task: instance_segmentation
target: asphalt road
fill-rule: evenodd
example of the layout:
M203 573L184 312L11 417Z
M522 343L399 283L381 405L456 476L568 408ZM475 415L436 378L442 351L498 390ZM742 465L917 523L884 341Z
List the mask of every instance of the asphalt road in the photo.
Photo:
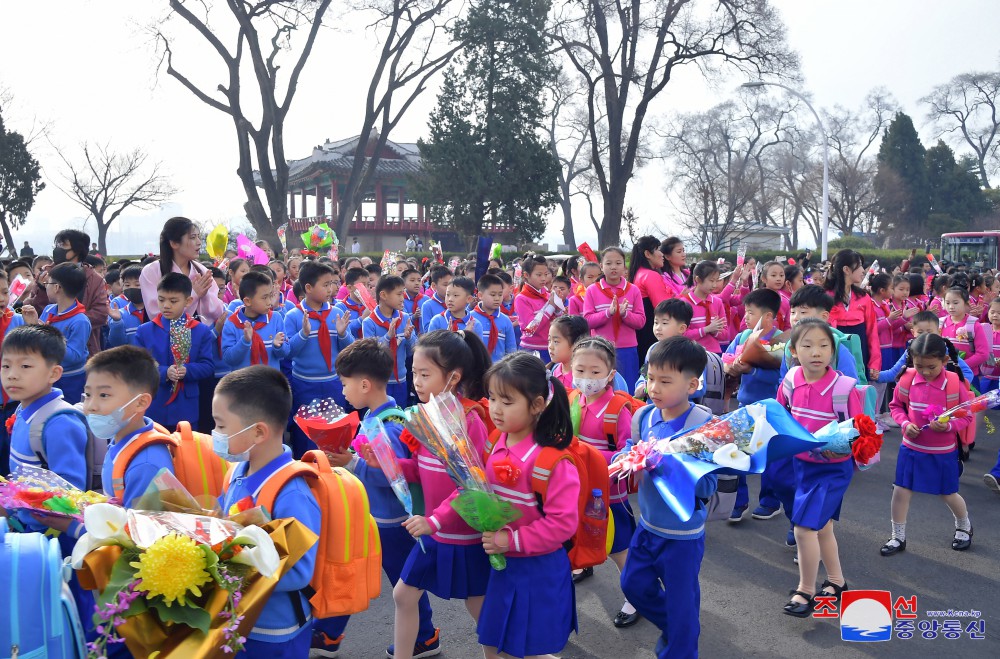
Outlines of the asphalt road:
M972 549L963 553L950 549L954 519L940 498L919 494L913 498L907 529L907 551L885 559L877 550L890 535L889 506L900 432L888 434L881 464L853 478L836 531L846 578L853 589L890 590L894 596L918 596L918 622L931 620L925 611L978 609L986 625L985 640L971 640L964 632L960 640L924 639L917 633L913 639L873 643L842 642L838 620L796 619L782 614L781 609L799 578L792 551L783 546L788 523L782 515L766 521L752 520L748 514L739 525L713 521L708 528L705 556L701 572L701 657L765 657L798 658L830 653L838 657L999 657L1000 649L1000 496L984 487L981 476L994 464L1000 444L1000 432L989 436L980 423L977 445L961 479L961 492L969 506L974 532ZM651 658L659 631L645 620L626 630L616 629L611 622L622 601L616 567L609 561L576 590L580 629L560 655L566 659ZM340 656L352 659L382 658L392 636L393 608L387 581L381 597L349 623ZM461 602L447 602L432 597L436 625L442 629L442 657L469 659L481 656L472 621ZM992 412L991 419L1000 427L1000 412Z

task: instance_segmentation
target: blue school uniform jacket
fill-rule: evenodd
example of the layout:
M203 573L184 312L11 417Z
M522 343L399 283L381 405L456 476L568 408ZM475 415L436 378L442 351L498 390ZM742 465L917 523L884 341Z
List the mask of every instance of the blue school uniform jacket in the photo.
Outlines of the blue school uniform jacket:
M88 482L85 457L88 434L85 423L77 415L59 414L48 419L43 428L42 443L47 460L47 468L80 489L86 489ZM63 395L61 389L53 388L49 392L27 406L18 406L11 434L10 466L4 473L10 473L18 466L42 467L41 457L31 450L29 432L36 412L47 404Z
M309 381L329 381L339 378L333 368L338 352L354 341L354 337L347 331L343 337L337 334L336 321L343 315L344 311L335 306L331 308L326 302L318 313L329 311L326 322L331 342L331 353L329 366L320 348L318 336L320 323L315 319L310 319L310 332L308 337L302 336L303 310L302 305L285 314L285 332L289 347L289 355L292 361L292 375L297 378Z
M355 455L348 467L364 485L369 498L371 514L379 527L397 528L408 516L392 490L388 480L380 468L373 468ZM399 458L411 458L410 453L400 440L403 427L397 422L390 420L383 420L383 424L394 451ZM376 416L386 410L396 407L396 401L389 396L386 403L366 413L365 418Z
M781 368L768 369L755 367L741 376L740 385L737 395L738 402L742 405L748 405L769 398L775 398L780 381ZM736 354L737 348L746 339L742 332L728 346L726 354ZM776 328L768 334L760 337L764 340L771 340L775 334L779 333Z
M225 321L222 332L222 357L234 371L251 365L251 342L246 341L242 325L249 320L245 314L245 308L240 308ZM254 332L261 337L267 352L267 359L264 365L278 368L280 360L289 355L290 351L287 337L280 347L274 347L274 336L284 332L284 321L280 313L271 311L264 317L259 317L249 322L255 327ZM256 325L261 322L266 323L264 327L256 330Z
M303 557L280 579L266 604L249 636L252 640L278 644L290 640L311 617L309 601L303 591L309 586L315 567L317 546L313 545ZM303 477L297 476L290 479L277 496L271 514L274 519L294 518L306 526L318 536L321 529L321 514L319 505ZM293 461L290 449L285 447L283 453L253 474L248 475L249 461L234 465L228 489L220 499L223 511L228 511L238 502L249 496L256 504L266 480L281 468Z
M174 472L173 461L168 447L164 444L152 444L137 452L126 468L123 478L124 493L122 499L124 508L132 508L135 500L143 495L156 475L163 469ZM113 472L114 462L129 443L143 434L154 431L152 421L144 416L144 426L119 440L111 440L102 468L102 481L105 494L111 497L114 493Z
M382 324L389 324L394 317L400 319L395 330L397 346L395 357L394 371L389 381L390 385L406 381L407 371L406 366L407 356L411 355L416 343L416 328L411 332L409 339L405 338L406 327L410 320L410 316L404 312L395 310L391 318L385 318L377 307L370 317L365 319L362 323L362 335L366 338L377 338L382 345L389 346L391 338L388 334L388 327L383 327Z
M66 341L66 353L62 362L63 370L63 376L71 376L83 374L85 363L89 356L88 343L91 333L91 324L85 313L81 312L64 320L50 320L58 316L56 304L49 304L43 311L40 317L41 321L59 329ZM82 310L82 304L76 302L77 306Z
M433 318L447 310L443 299L438 298L436 292L426 297L421 306L421 332L424 333L430 330L430 324Z
M142 324L135 333L133 343L148 350L157 362L160 375L159 389L146 414L153 420L169 428L181 420L188 420L194 425L199 419L199 386L201 381L213 377L214 367L212 356L213 333L206 325L183 316L191 327L191 348L188 362L184 364L187 372L175 395L172 391L172 382L167 379L167 369L175 363L171 352L169 330L170 321L158 315L149 322Z
M414 315L415 311L420 310L424 301L428 298L427 294L422 291L413 296L410 296L409 292L404 292L404 311L412 316ZM418 327L417 330L422 329Z
M907 351L905 348L903 353L894 365L885 370L880 371L877 382L882 383L894 382L898 379L899 375L906 367ZM973 381L973 372L966 362L960 356L958 359L958 365L966 381L970 383ZM883 367L887 366L883 363Z
M517 350L517 344L513 325L509 318L498 310L489 314L478 304L471 313L477 325L477 332L488 350L491 328L489 317L492 316L497 332L496 344L491 352L491 358L493 362L499 361L504 355Z
M362 304L357 302L350 297L337 302L334 307L340 314L348 314L350 319L347 330L353 341L360 338L362 333L361 317L367 308Z
M128 298L123 294L115 297L109 298L109 308L121 309L125 307L129 302Z
M108 328L109 326L108 347L115 347L131 343L136 331L141 324L150 321L144 309L137 309L131 302L127 302L119 306L123 317L119 320L109 319Z

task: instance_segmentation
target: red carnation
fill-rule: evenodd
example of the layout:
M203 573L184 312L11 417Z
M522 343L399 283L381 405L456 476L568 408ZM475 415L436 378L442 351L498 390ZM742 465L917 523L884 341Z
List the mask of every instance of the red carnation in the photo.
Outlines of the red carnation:
M851 443L851 453L859 465L865 465L880 452L883 440L882 435L878 433L877 426L871 418L865 415L859 415L854 418L854 425L860 436Z
M509 458L494 463L493 468L499 483L506 485L515 483L521 473L520 469L514 466Z

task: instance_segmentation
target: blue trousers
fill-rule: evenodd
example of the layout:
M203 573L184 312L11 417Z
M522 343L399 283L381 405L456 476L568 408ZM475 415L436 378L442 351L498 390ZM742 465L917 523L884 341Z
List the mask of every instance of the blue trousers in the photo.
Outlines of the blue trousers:
M406 560L416 542L410 534L401 526L394 527L379 527L380 540L382 545L382 564L383 570L393 586L397 583ZM435 632L428 595L425 591L419 601L419 618L418 641L430 639ZM340 617L316 620L315 630L325 632L332 640L343 634L350 616L338 616Z
M688 540L670 540L652 533L640 525L633 537L627 562L621 576L621 588L629 602L645 617L662 631L656 650L658 659L691 659L698 657L698 641L700 633L700 594L699 573L704 551L704 536Z
M640 377L640 365L638 353L636 346L629 348L616 348L616 370L623 378L629 387L628 393L633 393L635 384Z
M396 402L397 406L404 408L407 407L408 397L408 386L405 380L398 383L387 383L387 395L393 398Z
M82 400L82 396L86 380L86 373L81 373L71 376L63 376L55 383L54 387L61 389L63 393L63 397L65 401L73 405L77 404Z
M759 504L764 507L775 509L782 507L786 516L790 519L793 507L795 488L795 479L791 458L786 458L768 464L761 476L761 484L759 496ZM733 508L739 508L749 504L749 494L746 476L741 474L738 478L737 497Z
M295 414L300 406L308 404L317 399L332 398L347 411L352 411L343 395L343 387L339 378L331 380L317 382L305 380L292 376L290 383L293 399L290 421L291 440L293 454L296 459L301 458L304 453L317 447L293 421Z
M306 659L309 655L310 646L312 637L313 621L311 620L299 630L293 638L279 642L266 642L247 638L243 651L236 655L236 659Z

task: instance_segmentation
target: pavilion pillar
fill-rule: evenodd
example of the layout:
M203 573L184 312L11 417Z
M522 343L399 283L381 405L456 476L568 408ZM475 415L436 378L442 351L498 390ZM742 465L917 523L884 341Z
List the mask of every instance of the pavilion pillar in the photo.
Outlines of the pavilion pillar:
M301 190L302 199L301 197L301 214L303 218L308 217L307 202L307 196L306 189L303 187Z
M386 211L383 185L381 181L377 181L375 189L376 217L376 222L379 226L383 226L386 219Z
M330 181L331 192L330 197L330 214L332 218L336 220L339 216L339 195L338 184L335 179L331 178Z
M398 189L398 212L399 220L401 224L404 220L405 204L405 193L406 193L405 189L401 185Z
M315 187L316 203L316 215L319 217L323 217L325 214L325 201L322 189L318 182Z
M295 219L295 195L294 190L289 190L289 219Z

